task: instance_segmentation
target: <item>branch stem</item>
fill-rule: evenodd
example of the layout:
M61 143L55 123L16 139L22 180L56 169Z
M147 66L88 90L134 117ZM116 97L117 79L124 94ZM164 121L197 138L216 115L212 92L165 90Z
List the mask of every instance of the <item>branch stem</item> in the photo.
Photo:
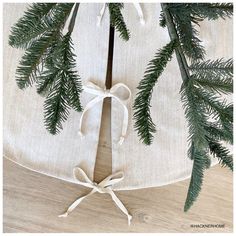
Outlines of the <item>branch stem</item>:
M76 18L79 6L80 3L76 3L74 8L72 16L68 27L68 32L71 33L72 33L72 32L74 28Z
M190 75L188 67L187 61L183 52L180 45L178 45L178 46L175 50L176 55L180 70L181 74L181 76L184 82L188 81L190 79ZM161 7L165 18L166 19L166 23L168 30L169 35L171 40L177 40L178 43L179 41L179 39L171 14L168 9L168 4L164 3L161 3Z

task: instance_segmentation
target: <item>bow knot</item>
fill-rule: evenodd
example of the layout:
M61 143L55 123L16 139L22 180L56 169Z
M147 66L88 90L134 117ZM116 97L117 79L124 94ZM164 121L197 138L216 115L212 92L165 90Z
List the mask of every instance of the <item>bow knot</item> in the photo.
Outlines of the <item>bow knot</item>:
M123 180L124 176L123 172L119 172L110 175L100 182L101 183L92 182L86 174L81 168L75 166L74 171L74 176L77 180L79 184L88 187L92 189L88 194L78 198L68 207L67 211L63 214L58 216L59 217L66 217L80 204L82 200L96 192L102 193L106 193L110 194L113 200L123 213L127 215L128 221L129 226L132 218L128 211L123 204L115 194L112 189L112 186L117 183Z
M111 94L109 89L105 89L104 93L105 97L112 97L112 94Z
M90 81L85 85L83 86L83 90L86 92L96 96L86 105L83 111L80 120L79 129L79 133L81 136L85 136L84 135L82 131L82 125L84 114L97 103L101 101L105 98L107 97L111 97L117 100L122 106L124 111L123 120L122 130L119 142L120 146L123 142L127 132L128 126L128 113L127 102L130 100L131 96L131 92L129 88L124 84L122 83L118 83L114 85L111 89L102 88ZM119 89L123 89L126 93L119 93Z

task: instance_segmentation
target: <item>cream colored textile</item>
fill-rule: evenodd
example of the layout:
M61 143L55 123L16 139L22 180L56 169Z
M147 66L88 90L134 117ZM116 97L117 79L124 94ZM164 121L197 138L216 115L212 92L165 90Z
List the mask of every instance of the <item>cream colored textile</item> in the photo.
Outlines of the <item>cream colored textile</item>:
M116 35L114 44L113 75L113 83L123 82L130 88L133 95L129 110L130 114L129 127L126 139L122 146L117 146L115 141L117 140L122 118L122 114L116 101L112 100L112 140L113 144L112 151L112 162L113 172L121 170L126 174L123 182L118 183L115 189L132 189L148 187L160 186L182 180L190 176L192 168L192 162L187 158L187 154L188 142L187 144L188 131L187 124L185 119L179 92L182 81L175 55L168 64L153 92L151 113L154 123L158 126L152 146L146 146L140 142L134 129L132 105L137 91L136 87L143 76L148 63L154 56L157 51L170 41L167 29L159 26L159 18L161 8L159 4L141 4L146 24L142 25L139 23L137 15L131 4L125 4L124 9L124 17L131 32L131 37L128 42L124 42ZM227 19L226 21L221 20L208 22L204 21L201 25L200 36L207 51L206 59L215 59L223 57L228 58L232 58L232 21ZM214 162L218 161L214 158Z
M129 123L127 135L122 145L117 144L121 134L124 110L117 100L112 99L112 162L113 174L120 171L124 172L124 179L113 187L113 190L130 189L159 186L175 182L189 177L192 167L192 163L187 157L187 141L188 131L179 93L181 78L175 55L160 78L153 94L151 111L154 123L157 124L157 131L152 146L143 146L133 128L132 113L132 105L137 92L136 88L143 75L147 65L159 48L169 42L168 31L159 26L160 4L151 4L141 3L145 24L141 24L136 10L132 4L125 4L123 14L131 33L130 41L126 42L119 38L118 33L115 34L113 67L113 85L123 83L129 87L132 93L132 98L128 105L129 115ZM39 172L72 182L77 182L73 175L74 166L79 166L88 175L89 179L93 179L93 174L98 142L102 108L102 101L87 111L84 116L82 128L86 133L82 141L78 133L81 114L76 112L71 112L69 119L64 125L64 130L57 136L50 135L45 129L43 122L43 103L44 99L37 95L34 88L22 91L17 88L15 81L15 70L22 52L6 45L10 27L21 16L25 8L25 4L4 4L4 118L4 155L21 165ZM73 36L77 58L78 71L84 82L92 81L102 88L104 88L107 63L109 28L109 22L108 11L105 12L99 26L97 26L97 19L103 4L80 4ZM222 57L228 58L232 57L232 20L220 21L202 22L201 35L204 45L207 49L207 58L215 59ZM84 108L95 96L84 92L82 96L82 104Z
M26 8L26 4L4 4L4 101L3 99L4 106L3 123L4 129L4 155L8 158L26 167L39 172L59 178L74 182L77 182L73 177L73 171L74 167L79 165L88 174L89 178L93 179L93 175L98 142L102 110L102 102L100 102L84 116L83 128L87 131L83 140L78 133L81 113L71 111L68 121L64 125L64 129L59 135L53 136L46 131L43 122L43 103L44 99L37 94L34 88L29 88L23 91L18 88L15 81L15 70L22 53L21 51L10 47L7 42L10 28L23 13ZM109 29L109 22L108 11L103 18L103 24L98 27L96 21L102 4L80 4L78 15L72 36L77 57L77 64L79 73L84 82L90 80L100 86L105 86L106 71L108 51ZM92 95L83 93L82 98L82 105L85 106L93 97Z

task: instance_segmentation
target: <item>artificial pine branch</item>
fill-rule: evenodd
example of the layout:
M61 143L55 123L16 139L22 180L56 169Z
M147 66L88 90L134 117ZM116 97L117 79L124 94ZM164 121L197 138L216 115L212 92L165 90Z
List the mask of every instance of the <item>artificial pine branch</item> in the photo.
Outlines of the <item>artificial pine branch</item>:
M201 45L201 41L198 37L198 32L193 24L193 20L194 20L190 13L186 13L183 18L182 8L180 12L176 12L176 13L173 17L176 27L179 38L180 43L183 51L188 58L193 61L196 61L204 59L205 53L204 47Z
M188 191L187 198L185 203L184 210L185 212L188 211L193 204L193 203L197 198L201 190L201 187L203 182L204 170L210 167L210 159L205 151L198 151L196 150L192 152L192 156L191 159L194 160L193 163L193 167L191 176L190 183Z
M24 14L24 16L20 18L16 24L11 28L11 33L9 37L9 45L16 48L21 47L25 48L23 47L26 45L25 42L29 42L32 38L32 33L36 32L35 31L35 26L40 25L41 23L42 18L48 14L55 4L56 3L33 3L27 10Z
M188 81L184 82L181 88L181 99L183 103L183 106L185 110L185 115L188 122L189 132L189 140L194 143L195 150L201 150L207 148L206 132L204 128L207 124L207 117L202 106L199 105L199 99L197 95L196 94L196 89L197 89L194 84L192 78Z
M71 3L43 4L34 4L16 24L13 28L9 38L9 42L11 46L26 48L26 52L22 58L16 72L17 74L17 84L22 89L32 85L35 81L38 94L46 95L46 99L44 105L44 111L45 125L51 134L57 134L62 128L62 124L68 117L70 107L77 111L81 111L80 96L82 89L80 78L77 73L76 68L75 56L73 52L73 44L71 39L71 35L75 24L75 21L79 6L79 2L75 4ZM69 15L73 7L74 7L67 34L63 36L62 31Z
M41 72L40 65L48 54L48 49L53 42L56 39L58 31L50 31L52 32L47 32L37 40L32 43L26 50L25 53L21 59L18 66L16 70L16 80L17 84L20 89L24 89L33 84L34 83L38 75L39 76Z
M227 142L228 143L232 145L233 143L233 131L231 127L231 130L226 129L223 127L222 129L222 125L217 123L209 123L204 127L207 133L207 137L208 136L214 140Z
M108 5L110 16L110 22L113 27L120 33L120 37L126 41L128 41L130 37L130 33L128 29L127 28L122 15L121 10L123 8L124 4L122 3L108 3Z
M231 155L229 150L221 145L220 143L210 139L209 142L209 146L211 154L218 158L219 162L223 168L224 167L226 166L232 170L233 172L233 160L232 155Z
M231 104L226 104L228 103L224 100L222 101L219 97L198 88L196 88L195 91L195 93L201 106L205 107L205 112L207 112L209 116L222 122L223 123L232 123L233 121L233 110L229 108L233 105Z
M58 44L53 51L50 56L53 63L48 69L45 73L46 80L49 80L49 93L46 98L44 109L45 109L45 124L50 133L55 134L59 132L62 128L62 123L67 119L69 112L69 107L71 107L78 111L82 110L79 97L82 90L80 79L77 75L75 69L75 62L74 55L71 50L72 46L71 37L71 32L68 32L62 39ZM55 76L53 80L51 79Z
M194 63L189 67L191 71L191 72L195 74L195 80L199 86L208 90L214 93L214 92L227 94L233 92L233 60L231 59L227 60L219 59L218 60L199 62Z
M216 20L220 18L225 19L227 16L228 18L233 16L233 4L231 3L170 3L168 7L170 11L174 14L179 12L179 14L181 10L183 14L189 13L193 16L199 21L206 19L211 20Z
M214 131L213 136L231 140L232 132L232 111L231 107L221 103L216 98L214 94L210 94L203 90L208 89L218 92L223 91L226 93L232 92L232 61L230 60L225 62L221 60L202 62L197 61L204 58L204 52L201 45L194 45L197 47L196 56L193 50L194 44L189 48L186 44L188 40L194 42L195 41L194 30L192 23L197 24L201 20L198 15L191 13L188 8L186 11L184 4L178 4L182 6L174 12L173 9L175 4L162 4L163 16L164 14L170 37L179 39L181 45L178 49L177 53L177 59L180 67L183 83L181 91L182 99L185 109L185 113L189 126L189 136L191 143L188 153L191 159L194 161L193 166L192 175L186 200L184 209L186 212L197 198L200 192L203 179L204 168L205 169L210 166L203 163L209 163L209 158L205 154L213 148L208 141L209 130ZM217 112L216 121L217 125L221 121L220 127L224 128L222 133L219 128L214 127L211 122L209 127L208 116ZM186 68L186 61L184 58L186 54L193 62L192 67ZM215 76L224 86L221 87L214 82ZM189 76L187 76L186 70L189 70L189 75L191 70L196 74ZM204 153L199 160L199 156L195 156L194 153ZM183 24L181 27L179 22L183 20ZM199 83L202 90L200 91L198 87ZM208 115L206 112L206 105L208 108ZM221 162L225 156L221 155ZM173 6L172 10L168 7L172 5ZM186 34L190 38L186 40ZM197 38L197 42L201 43ZM228 160L226 157L224 160Z
M219 18L225 19L225 18L234 16L233 15L233 4L231 3L189 3L191 4L186 4L190 10L193 15L195 15L203 20L204 19L212 20L216 20Z
M51 3L45 4L41 3L37 3L32 5L25 13L25 15L12 27L10 36L9 37L9 43L12 47L27 49L35 40L37 41L44 33L48 33L48 31L55 31L55 29L59 29L63 27L66 20L74 4L72 3L65 3L59 4L61 3L55 4Z
M164 70L166 66L168 61L172 58L172 55L176 46L176 41L172 41L169 43L160 50L159 50L154 59L150 61L144 75L144 78L140 82L138 87L139 91L136 98L133 106L134 110L135 128L144 144L149 145L152 143L153 133L156 132L155 125L151 119L150 110L150 103L154 87L158 79Z
M190 146L188 152L188 156L193 162L193 168L188 192L184 209L186 211L190 208L199 195L203 181L204 170L210 167L210 159L208 155L210 153L218 157L219 161L222 165L226 165L232 168L232 157L227 149L219 144L223 141L233 143L233 105L221 100L216 94L230 94L233 90L233 84L232 80L233 74L233 66L232 59L227 60L221 59L210 61L203 61L205 53L205 51L198 36L198 32L195 27L200 26L199 22L207 18L210 20L232 16L232 4L203 4L161 3L162 11L160 17L160 25L167 28L169 33L170 39L177 42L175 51L183 82L181 89L181 96L189 129L189 138ZM155 124L153 124L150 114L151 93L158 76L154 77L150 81L143 79L140 84L145 81L144 86L138 87L139 91L135 100L134 109L136 109L134 118L136 119L135 127L141 140L145 143L151 144L153 136L151 132L155 132ZM188 67L186 56L193 63Z

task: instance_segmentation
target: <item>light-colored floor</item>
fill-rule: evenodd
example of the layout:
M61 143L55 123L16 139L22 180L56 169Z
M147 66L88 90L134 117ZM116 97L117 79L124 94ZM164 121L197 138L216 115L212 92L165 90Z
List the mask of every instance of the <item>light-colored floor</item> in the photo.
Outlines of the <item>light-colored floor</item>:
M206 172L204 184L200 197L188 213L183 213L183 206L186 195L189 180L184 181L162 187L128 191L123 191L116 193L123 202L133 216L132 224L128 228L126 216L116 207L111 199L109 195L96 193L87 199L67 218L58 218L57 215L62 213L71 202L83 194L89 192L86 188L33 172L19 166L7 160L4 160L4 185L3 224L4 232L12 233L15 232L33 232L37 233L50 232L232 232L233 228L233 207L232 184L232 173L227 169L216 166ZM110 125L110 103L105 101L100 140L95 171L95 180L99 181L110 173L111 162ZM224 228L197 228L190 225L205 224L224 225Z

